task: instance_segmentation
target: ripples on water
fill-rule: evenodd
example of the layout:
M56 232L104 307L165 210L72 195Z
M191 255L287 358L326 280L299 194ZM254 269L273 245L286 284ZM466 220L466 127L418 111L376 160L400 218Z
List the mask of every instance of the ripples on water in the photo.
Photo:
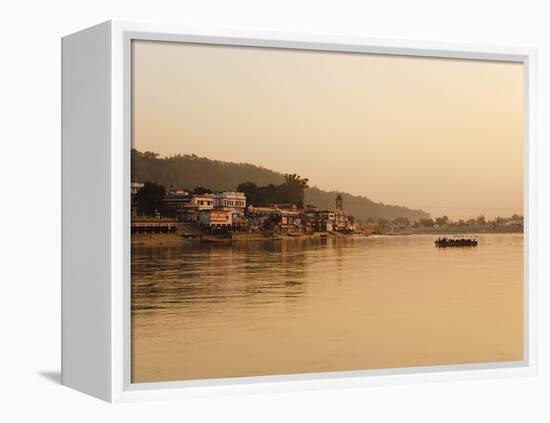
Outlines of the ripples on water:
M478 248L435 249L432 236L378 237L246 242L229 245L191 243L175 246L138 246L132 248L132 375L134 382L364 369L522 359L523 346L523 236L513 235L481 235Z

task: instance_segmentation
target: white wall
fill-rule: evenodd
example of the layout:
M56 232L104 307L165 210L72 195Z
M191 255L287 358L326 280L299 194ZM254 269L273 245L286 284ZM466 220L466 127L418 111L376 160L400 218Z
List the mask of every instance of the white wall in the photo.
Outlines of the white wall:
M548 247L540 248L539 290L540 376L533 378L373 388L357 390L296 393L174 402L111 406L51 382L58 377L60 354L60 36L111 18L142 21L175 22L188 25L346 34L377 37L532 46L539 48L540 162L549 161L548 148L550 105L550 28L546 1L409 1L341 1L255 0L185 1L148 0L42 1L10 0L2 3L0 87L1 136L2 148L0 171L2 195L0 210L3 225L0 240L2 272L0 313L2 333L0 353L3 399L0 408L0 421L44 420L97 422L230 421L298 422L315 421L402 421L437 422L550 421L549 393L550 389L548 306ZM547 185L540 183L540 216L550 216ZM540 180L550 179L549 164L540 167ZM540 238L550 238L547 221L540 224Z

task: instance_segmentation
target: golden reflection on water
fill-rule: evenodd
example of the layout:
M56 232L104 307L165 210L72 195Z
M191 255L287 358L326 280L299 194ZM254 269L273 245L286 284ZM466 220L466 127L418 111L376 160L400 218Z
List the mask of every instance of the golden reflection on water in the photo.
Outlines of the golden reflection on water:
M237 243L230 246L193 243L176 246L132 247L132 383L145 382L353 370L523 360L523 236L519 234L495 235L480 235L478 248L434 249L432 236L375 237L352 239L298 240Z

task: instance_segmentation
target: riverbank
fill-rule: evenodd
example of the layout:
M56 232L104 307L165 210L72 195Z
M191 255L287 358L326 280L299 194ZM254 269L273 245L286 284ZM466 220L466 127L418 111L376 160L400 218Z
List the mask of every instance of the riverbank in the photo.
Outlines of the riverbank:
M260 241L278 239L276 235L272 232L235 232L231 234L231 240L235 242L243 242Z
M161 233L157 234L131 234L131 245L175 245L183 243L188 242L185 238L178 234L174 233Z
M192 242L201 242L201 236L204 237L202 242L223 242L234 243L254 242L272 240L316 239L320 239L330 237L351 237L350 235L338 234L330 234L317 232L308 234L295 234L291 235L285 234L279 234L272 232L235 232L228 236L227 234L221 235L204 234L194 237L188 237L184 236L180 233L139 234L131 234L131 245L167 245L182 244Z

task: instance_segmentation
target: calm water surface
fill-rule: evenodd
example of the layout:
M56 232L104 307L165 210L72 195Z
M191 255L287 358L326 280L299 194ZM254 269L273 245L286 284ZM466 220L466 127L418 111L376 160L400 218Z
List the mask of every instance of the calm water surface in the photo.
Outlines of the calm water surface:
M435 249L432 236L375 237L347 239L270 241L241 243L230 246L198 244L153 247L137 246L132 248L132 381L143 382L334 371L518 360L523 359L523 236L519 234L480 235L478 248Z

